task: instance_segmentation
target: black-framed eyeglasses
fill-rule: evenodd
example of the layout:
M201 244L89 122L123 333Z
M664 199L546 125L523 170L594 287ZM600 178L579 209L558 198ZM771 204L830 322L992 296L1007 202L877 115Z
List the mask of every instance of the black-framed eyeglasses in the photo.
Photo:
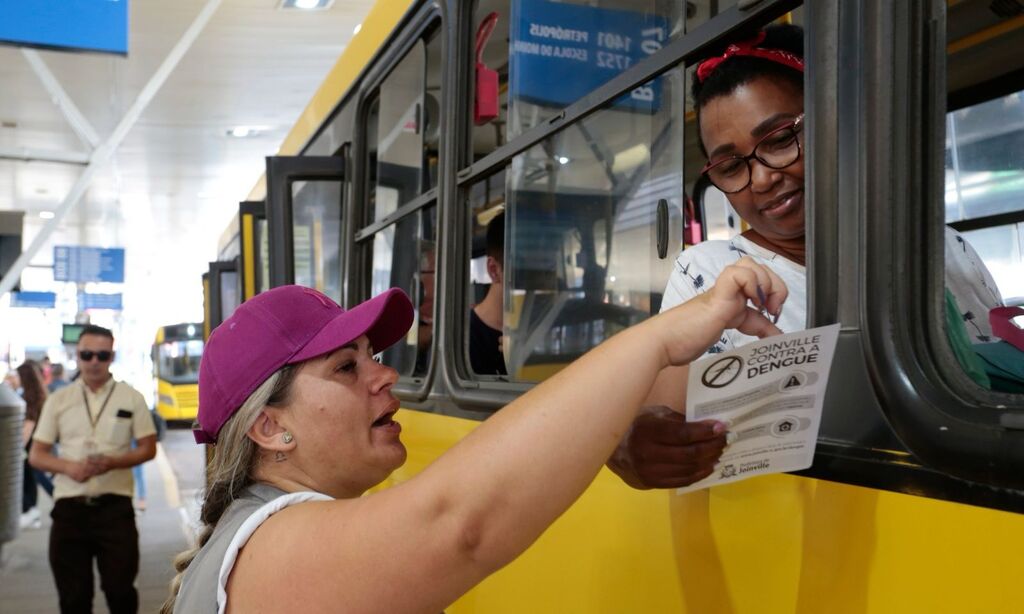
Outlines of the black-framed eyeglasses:
M108 362L113 358L113 353L109 351L100 351L96 352L88 350L81 350L78 354L82 362L90 362L95 358L100 362Z
M706 174L713 185L724 193L734 193L742 191L751 183L752 175L750 164L751 159L756 159L766 167L776 170L784 169L797 161L802 153L799 135L802 130L804 114L800 114L794 121L780 126L763 136L758 142L751 153L745 156L734 155L713 162L709 161L702 170L700 174Z

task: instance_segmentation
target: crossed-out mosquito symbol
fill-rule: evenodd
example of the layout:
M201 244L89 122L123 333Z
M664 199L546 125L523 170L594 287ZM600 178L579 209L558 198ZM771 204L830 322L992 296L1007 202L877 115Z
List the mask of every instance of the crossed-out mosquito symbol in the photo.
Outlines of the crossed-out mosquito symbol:
M701 380L704 385L711 388L721 388L733 382L739 375L742 369L742 361L739 357L731 356L719 360L711 364L703 373Z

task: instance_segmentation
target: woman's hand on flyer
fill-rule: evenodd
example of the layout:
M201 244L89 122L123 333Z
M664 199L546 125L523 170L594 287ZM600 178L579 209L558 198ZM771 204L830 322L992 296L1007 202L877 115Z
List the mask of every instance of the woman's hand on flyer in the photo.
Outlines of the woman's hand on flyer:
M735 329L744 334L761 338L782 333L772 322L777 320L788 294L785 284L774 272L744 256L738 262L723 269L714 286L708 291L662 314L653 320L662 330L669 364L678 365L687 364L698 358L719 339L725 329Z

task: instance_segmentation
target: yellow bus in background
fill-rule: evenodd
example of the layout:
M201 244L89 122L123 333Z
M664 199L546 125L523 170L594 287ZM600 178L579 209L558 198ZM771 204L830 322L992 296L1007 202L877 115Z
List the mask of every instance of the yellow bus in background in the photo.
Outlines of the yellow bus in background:
M156 412L166 421L186 421L190 423L196 417L198 405L198 380L199 366L204 344L202 337L203 323L183 323L160 327L157 332L152 351L154 378L156 382Z

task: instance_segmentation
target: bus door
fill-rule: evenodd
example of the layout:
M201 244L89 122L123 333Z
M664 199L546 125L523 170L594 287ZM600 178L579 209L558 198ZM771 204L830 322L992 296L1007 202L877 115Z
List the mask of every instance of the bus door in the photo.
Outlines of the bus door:
M268 261L269 287L296 284L317 289L342 304L342 249L343 183L345 176L345 155L329 156L276 156L266 158L267 197L265 215L268 225Z
M238 267L239 283L242 302L269 288L269 253L268 222L266 216L266 206L264 201L241 201L239 205L240 262Z

